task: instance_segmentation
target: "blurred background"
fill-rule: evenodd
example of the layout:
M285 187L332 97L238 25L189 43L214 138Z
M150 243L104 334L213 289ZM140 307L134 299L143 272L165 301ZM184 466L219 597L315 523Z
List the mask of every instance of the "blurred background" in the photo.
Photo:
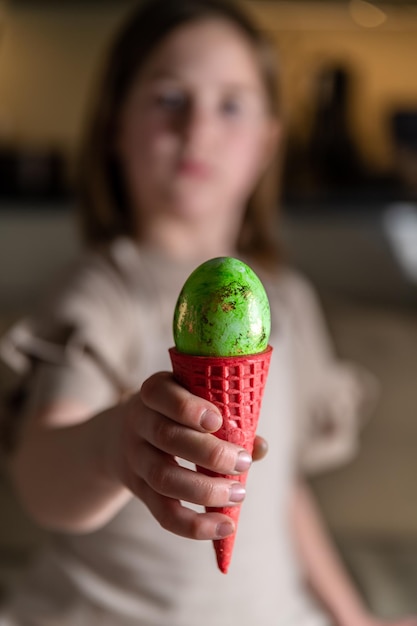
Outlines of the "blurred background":
M372 607L385 617L417 609L417 393L417 3L397 0L390 2L366 2L362 0L258 1L243 2L273 39L282 64L283 113L286 123L282 181L281 224L289 259L312 279L318 289L339 355L360 362L376 374L382 383L382 399L375 414L364 430L360 454L350 466L313 479L313 486L323 506L325 516L351 570ZM0 0L0 333L31 308L52 278L75 257L80 247L74 215L73 169L77 148L101 56L110 37L133 3L128 0ZM16 575L44 536L22 514L3 475L0 479L0 593ZM9 384L9 372L0 370L0 386Z

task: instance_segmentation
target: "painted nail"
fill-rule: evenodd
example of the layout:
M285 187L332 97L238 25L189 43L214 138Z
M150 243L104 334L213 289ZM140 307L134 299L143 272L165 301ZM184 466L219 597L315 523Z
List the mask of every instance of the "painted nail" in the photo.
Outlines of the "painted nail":
M238 472L243 472L247 471L250 467L252 462L252 458L250 454L245 450L243 450L239 452L236 463L235 467L235 471Z
M219 414L211 410L206 410L202 415L200 422L201 427L207 431L212 432L216 431L221 427L222 423L222 419Z
M246 491L244 487L241 483L237 482L238 483L233 483L230 488L229 499L230 502L237 503L241 502L245 499Z
M234 526L232 522L223 522L219 524L218 524L216 528L216 538L222 538L232 534L235 530Z

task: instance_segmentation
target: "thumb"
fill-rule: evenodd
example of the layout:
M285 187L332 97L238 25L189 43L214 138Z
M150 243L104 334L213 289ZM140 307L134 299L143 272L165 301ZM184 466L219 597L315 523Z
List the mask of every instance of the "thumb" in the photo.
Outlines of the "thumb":
M268 451L268 445L267 441L263 438L259 436L256 436L255 438L253 451L252 456L253 460L256 461L263 459L266 455Z

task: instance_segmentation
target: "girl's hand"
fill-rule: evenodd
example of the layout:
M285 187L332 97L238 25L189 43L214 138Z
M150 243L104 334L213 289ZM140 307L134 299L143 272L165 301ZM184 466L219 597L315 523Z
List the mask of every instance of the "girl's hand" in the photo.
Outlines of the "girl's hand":
M119 463L122 482L145 503L162 527L181 536L197 539L214 539L224 537L234 532L234 526L229 517L215 512L199 513L182 505L180 500L209 507L229 506L241 503L246 493L240 482L220 477L210 477L179 465L177 457L217 473L237 476L249 469L252 459L247 451L233 444L222 441L212 434L220 427L222 418L217 408L207 401L194 396L176 383L171 373L161 372L150 377L142 386L141 390L126 403L122 416L121 451ZM259 438L254 453L255 458L262 458L266 451L266 443Z

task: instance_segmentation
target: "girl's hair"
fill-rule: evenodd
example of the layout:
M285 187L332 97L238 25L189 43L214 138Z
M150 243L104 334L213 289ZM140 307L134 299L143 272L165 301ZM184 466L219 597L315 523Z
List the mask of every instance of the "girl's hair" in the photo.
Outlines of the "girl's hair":
M168 34L184 24L211 18L216 18L229 21L241 31L252 46L258 57L259 67L267 95L271 115L278 117L278 101L275 62L275 54L270 45L241 10L227 0L148 0L144 6L140 5L133 13L116 38L109 52L82 147L78 180L81 224L85 242L92 245L108 242L120 235L132 236L135 232L134 218L128 202L121 171L114 149L116 133L120 114L130 90L142 67L150 55ZM274 235L275 229L274 219L278 197L278 175L275 159L248 201L243 221L238 248L241 253L256 256L261 260L270 261L278 256Z

